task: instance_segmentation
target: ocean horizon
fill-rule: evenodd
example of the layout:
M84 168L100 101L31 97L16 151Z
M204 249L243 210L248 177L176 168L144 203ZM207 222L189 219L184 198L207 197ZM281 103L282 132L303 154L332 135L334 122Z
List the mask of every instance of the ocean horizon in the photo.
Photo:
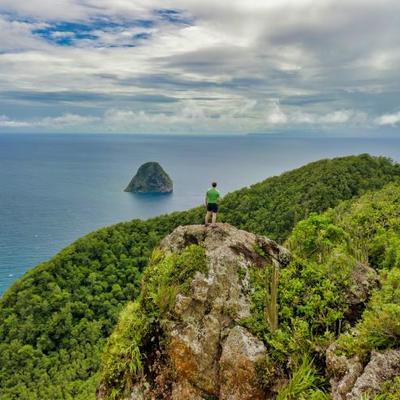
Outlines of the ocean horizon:
M216 180L222 195L319 159L365 153L386 156L400 162L400 138L372 138L286 137L257 134L245 135L137 135L115 134L0 134L0 295L28 270L53 256L60 250L80 237L101 227L136 218L145 219L175 211L188 209L201 204L211 181ZM170 195L139 195L123 191L140 165L148 161L158 161L174 181L174 192Z

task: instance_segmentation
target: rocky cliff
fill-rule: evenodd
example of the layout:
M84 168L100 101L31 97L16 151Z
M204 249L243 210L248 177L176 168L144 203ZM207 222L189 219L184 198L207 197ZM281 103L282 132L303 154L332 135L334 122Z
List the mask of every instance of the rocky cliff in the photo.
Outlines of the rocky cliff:
M160 165L159 163L155 162L148 162L142 165L141 165L136 174L125 189L126 192L151 193L169 193L173 191L173 182L169 176Z
M180 227L162 241L144 275L140 300L129 307L109 342L104 359L103 381L98 390L98 399L108 398L111 394L122 399L145 399L198 400L215 399L228 400L265 399L265 394L257 381L256 366L265 354L265 345L240 323L252 313L250 295L252 291L250 273L252 269L275 268L288 263L290 256L288 251L267 238L237 229L227 224L219 224L214 228L207 228L199 225ZM129 349L129 355L123 350L125 342ZM128 358L135 354L135 362Z
M328 400L371 400L395 382L400 385L400 354L395 341L377 346L365 341L365 330L360 323L370 315L382 289L391 302L394 287L398 288L398 275L394 270L385 281L380 282L378 273L368 265L343 256L343 248L337 247L328 263L303 264L292 241L287 241L292 253L266 237L240 230L228 224L219 224L214 228L198 225L178 227L161 241L144 272L139 298L124 309L104 352L101 382L97 391L97 399L164 400ZM381 327L370 326L367 333L377 331L379 340L388 336L397 338L398 326L396 320L388 324L383 316ZM318 331L320 320L332 312L338 323L330 334ZM308 325L315 323L316 341L311 335ZM313 238L312 230L308 229L301 241ZM340 232L331 225L329 229L336 240ZM396 388L390 400L398 400ZM370 308L363 314L367 301ZM310 353L316 358L310 362Z

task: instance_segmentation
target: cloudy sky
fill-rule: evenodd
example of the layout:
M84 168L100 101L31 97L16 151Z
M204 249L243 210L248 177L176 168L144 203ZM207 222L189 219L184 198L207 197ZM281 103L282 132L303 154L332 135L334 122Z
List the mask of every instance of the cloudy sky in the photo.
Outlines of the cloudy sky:
M189 133L313 132L400 134L400 2L396 0L318 0L0 0L0 132L80 132Z

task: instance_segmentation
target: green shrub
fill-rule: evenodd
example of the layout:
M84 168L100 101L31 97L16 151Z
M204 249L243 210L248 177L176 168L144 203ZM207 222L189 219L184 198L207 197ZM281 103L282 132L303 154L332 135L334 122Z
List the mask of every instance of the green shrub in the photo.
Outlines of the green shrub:
M298 223L286 243L286 245L293 254L309 261L315 261L321 263L331 254L333 250L340 247L346 250L348 246L348 236L342 228L334 224L331 217L326 214L318 215L313 213L305 220Z
M369 303L361 319L357 324L352 334L346 334L341 336L338 342L340 348L346 351L350 355L357 354L362 357L366 358L372 349L383 349L400 346L400 268L395 268L389 271L382 271L381 276L381 288L375 290Z
M372 399L375 400L396 400L400 399L400 376L398 376L393 379L386 382L382 385L380 392L377 396Z

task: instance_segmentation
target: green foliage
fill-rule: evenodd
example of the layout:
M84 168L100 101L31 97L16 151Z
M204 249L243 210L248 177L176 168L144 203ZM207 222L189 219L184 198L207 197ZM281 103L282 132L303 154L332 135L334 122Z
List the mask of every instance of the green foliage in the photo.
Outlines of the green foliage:
M275 240L282 241L288 237L295 224L313 212L319 213L331 207L335 207L339 201L353 198L359 196L369 190L378 189L392 181L394 177L400 175L399 165L390 163L385 157L374 157L364 154L359 156L352 156L314 162L300 168L266 180L250 187L235 192L225 197L220 207L223 220L244 229L255 233L264 234Z
M320 264L313 261L308 261L295 258L289 265L289 266L281 271L281 285L279 290L280 294L279 300L280 306L280 318L283 323L290 324L295 319L306 320L313 334L321 334L328 330L334 331L336 322L343 317L343 313L347 308L346 300L344 295L350 286L350 273L355 261L349 256L342 254L334 255L324 263Z
M333 249L347 251L349 238L345 231L340 227L334 224L331 217L325 214L319 215L313 213L305 220L298 223L291 234L286 244L288 248L293 254L301 257L306 260L321 262L331 255Z
M102 381L108 390L107 394L110 399L120 398L121 394L127 394L134 381L134 377L142 370L142 364L141 347L146 336L150 330L151 322L149 318L141 308L139 302L135 301L127 304L121 313L118 324L108 340L102 360Z
M265 318L269 325L271 332L275 332L278 328L278 296L279 274L279 268L274 264L267 270L271 272L270 273L266 283L265 291L266 291Z
M198 271L203 273L207 271L205 249L199 245L192 244L184 249L183 251L166 256L159 256L157 250L152 262L144 273L141 298L143 306L153 317L158 318L169 311L175 299L176 293L185 293L189 290L189 285L195 273Z
M349 240L349 250L359 261L368 263L376 268L390 268L396 265L399 259L400 216L399 213L400 206L399 185L398 180L397 183L387 185L381 190L368 193L359 200L352 202L345 202L339 205L335 210L328 213L337 225L345 229L348 234Z
M362 319L356 326L355 333L342 336L339 342L343 351L367 357L372 349L382 349L400 345L400 277L397 265L400 248L400 215L399 211L400 183L388 185L380 191L368 193L352 202L346 202L321 215L312 214L305 220L297 224L286 243L292 253L292 262L280 271L279 290L279 329L272 331L263 317L263 312L266 302L266 280L270 279L267 274L268 269L251 271L250 277L254 290L252 294L252 316L242 322L268 344L269 356L276 368L280 365L288 366L288 371L292 369L291 365L296 365L302 356L310 354L318 361L327 346L341 330L347 327L345 316L349 310L345 295L350 291L352 283L352 271L358 262L370 262L376 268L381 270L382 287L375 291ZM319 367L324 367L323 362L319 362Z
M336 323L341 321L347 309L344 293L348 291L351 283L350 274L356 262L367 262L381 271L381 288L375 291L361 321L357 324L354 335L342 335L343 346L349 353L367 356L372 349L381 349L399 345L400 321L400 302L398 262L400 251L400 184L394 183L388 185L380 191L368 193L356 200L344 203L320 216L312 215L306 220L299 223L288 240L288 244L295 256L290 265L281 271L281 285L279 289L280 319L283 331L286 323L290 332L299 320L306 321L314 341L326 332L335 334L337 330ZM278 341L280 348L287 350L291 345L283 345ZM273 338L275 346L277 339Z
M203 208L197 208L188 211L169 214L145 221L135 220L99 230L77 241L50 260L33 269L16 282L0 299L0 399L77 399L94 390L97 381L101 354L107 338L110 334L124 305L138 297L141 276L153 249L163 237L178 226L203 222ZM379 188L400 175L399 166L386 159L362 155L316 162L227 195L221 205L222 219L237 226L281 240L287 238L295 223L304 218L311 212L319 212L336 205L342 200L351 198L371 189ZM371 258L379 262L383 256L389 262L397 257L396 249L390 249L391 242L384 237L376 240L368 250ZM169 288L158 294L158 306L165 311L174 295L174 288ZM393 225L393 233L398 232Z
M344 228L349 236L349 252L361 261L366 262L380 271L381 287L375 290L367 307L352 333L343 334L338 341L342 350L349 354L357 354L366 360L373 349L384 349L400 345L400 291L399 287L400 277L399 261L400 257L400 184L394 183L388 185L380 191L368 193L357 201L342 204L333 211L328 212L338 225Z
M382 287L375 290L369 303L360 321L355 328L355 334L348 334L342 335L338 342L340 348L351 354L357 354L362 357L366 358L373 349L383 349L400 346L400 269L397 267L389 271L382 271L381 276Z
M293 372L289 381L285 387L278 392L277 400L328 400L329 398L327 394L319 389L321 381L313 364L309 357L304 356L299 366Z
M384 383L379 394L375 397L374 396L373 400L398 400L400 397L400 376L397 376L397 377Z
M250 281L252 289L251 296L251 316L242 319L241 323L248 328L255 334L261 338L263 338L264 334L269 331L270 327L269 327L267 318L265 318L265 310L267 301L266 292L266 287L269 283L270 273L270 266L266 266L265 268L259 268L253 267L249 269L250 275Z
M309 262L296 257L287 267L280 270L279 289L279 310L278 314L280 323L279 328L275 331L267 324L264 313L266 302L266 280L271 278L267 268L251 270L250 278L253 289L252 296L251 316L241 322L269 344L271 357L278 363L285 363L290 359L297 359L301 354L314 352L325 343L329 341L337 330L337 324L342 318L348 306L343 292L350 286L349 276L354 260L350 257L342 255L330 258L324 263L319 264L313 261Z

